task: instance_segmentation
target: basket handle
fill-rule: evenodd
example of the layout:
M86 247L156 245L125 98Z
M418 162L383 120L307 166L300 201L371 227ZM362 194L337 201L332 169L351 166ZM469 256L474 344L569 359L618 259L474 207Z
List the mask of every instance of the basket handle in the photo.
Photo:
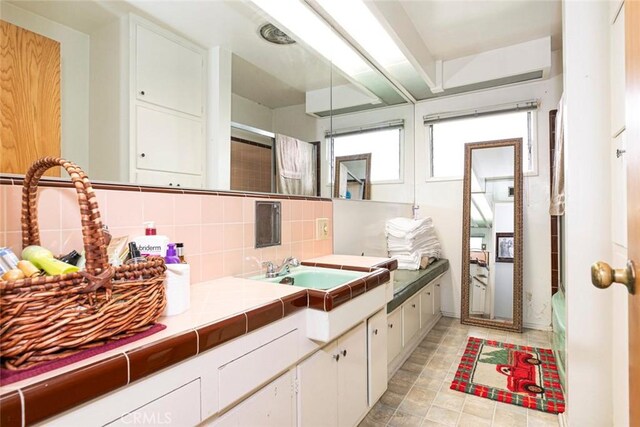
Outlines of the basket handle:
M81 217L82 230L86 261L86 271L91 275L98 275L103 271L109 268L106 247L102 231L102 226L96 197L89 180L84 171L77 165L64 159L53 157L44 157L34 162L29 169L24 179L22 194L22 210L21 215L23 248L30 245L40 245L37 209L37 194L39 181L43 174L49 169L56 166L60 166L66 170L76 190Z

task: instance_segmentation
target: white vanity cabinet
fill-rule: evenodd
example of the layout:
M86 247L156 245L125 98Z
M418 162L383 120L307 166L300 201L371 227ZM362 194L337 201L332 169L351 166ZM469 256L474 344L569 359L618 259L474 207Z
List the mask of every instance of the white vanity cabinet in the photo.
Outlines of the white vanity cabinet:
M298 379L298 425L306 427L317 426L327 426L354 427L367 410L367 352L365 323L363 322L326 346L298 365L297 369Z
M387 354L388 362L392 361L399 355L402 350L402 307L399 307L392 313L387 316L387 336L388 350Z
M111 427L133 425L171 425L178 426L195 425L200 422L200 380L196 379L156 399L137 409L122 415L115 420L105 425Z
M403 327L403 346L406 346L409 342L417 333L420 328L420 294L416 294L405 302L402 307Z
M209 423L205 422L201 425L215 427L237 427L250 426L273 427L294 427L296 423L296 407L294 387L295 383L295 370L290 370L264 387L247 399L222 416Z
M420 327L423 328L432 321L435 314L434 307L434 290L435 284L431 283L426 286L420 291Z
M388 333L387 322L386 309L383 308L367 320L367 331L368 383L368 403L371 408L387 389L387 331Z

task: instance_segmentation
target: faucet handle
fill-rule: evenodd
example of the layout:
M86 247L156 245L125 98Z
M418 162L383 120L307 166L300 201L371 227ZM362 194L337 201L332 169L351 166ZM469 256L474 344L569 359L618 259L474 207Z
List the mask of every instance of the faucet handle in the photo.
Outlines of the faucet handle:
M262 261L262 266L267 268L267 273L274 273L275 271L275 265L270 261L264 261L263 263Z
M300 266L300 262L297 258L293 257L289 257L288 259L289 263L292 267L296 267Z

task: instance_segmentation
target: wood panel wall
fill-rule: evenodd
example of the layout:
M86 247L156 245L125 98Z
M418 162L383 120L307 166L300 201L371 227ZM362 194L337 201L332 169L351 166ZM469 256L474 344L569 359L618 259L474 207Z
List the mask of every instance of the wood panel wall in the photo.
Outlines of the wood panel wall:
M4 21L0 21L0 97L1 101L0 114L1 132L0 173L11 173L24 174L33 162L42 156L60 156L61 131L60 84L60 43ZM46 175L59 176L60 170L49 170Z

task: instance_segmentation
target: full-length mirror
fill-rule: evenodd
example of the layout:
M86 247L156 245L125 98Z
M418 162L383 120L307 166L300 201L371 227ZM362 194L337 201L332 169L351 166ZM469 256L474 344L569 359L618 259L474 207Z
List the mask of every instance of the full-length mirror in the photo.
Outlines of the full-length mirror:
M370 190L371 184L370 179L371 157L371 153L367 153L356 155L335 157L335 176L333 198L340 198L358 200L371 200Z
M462 323L498 328L514 331L521 331L522 325L522 196L521 139L506 140L471 143L465 144L465 163L463 201L462 307Z
M51 117L44 120L38 115L24 118L23 123L35 123L33 129L20 130L9 126L19 144L3 140L4 159L11 159L9 168L3 163L0 173L24 173L34 158L19 152L25 146L27 133L36 130L36 141L47 141L47 155L60 155L81 164L92 180L207 189L286 193L330 197L333 172L331 153L332 113L345 115L345 128L371 113L395 106L408 105L407 98L316 13L310 13L305 2L290 2L300 11L282 10L275 1L216 1L93 1L4 1L0 4L4 36L14 41L5 45L17 55L5 55L10 59L27 53L30 37L51 41L51 49L31 52L46 59L58 73L42 68L32 69L56 96L46 96ZM2 85L6 93L15 93L19 83L8 74ZM374 115L360 121L377 124L384 120ZM328 47L340 46L340 58ZM3 63L3 75L14 66Z

